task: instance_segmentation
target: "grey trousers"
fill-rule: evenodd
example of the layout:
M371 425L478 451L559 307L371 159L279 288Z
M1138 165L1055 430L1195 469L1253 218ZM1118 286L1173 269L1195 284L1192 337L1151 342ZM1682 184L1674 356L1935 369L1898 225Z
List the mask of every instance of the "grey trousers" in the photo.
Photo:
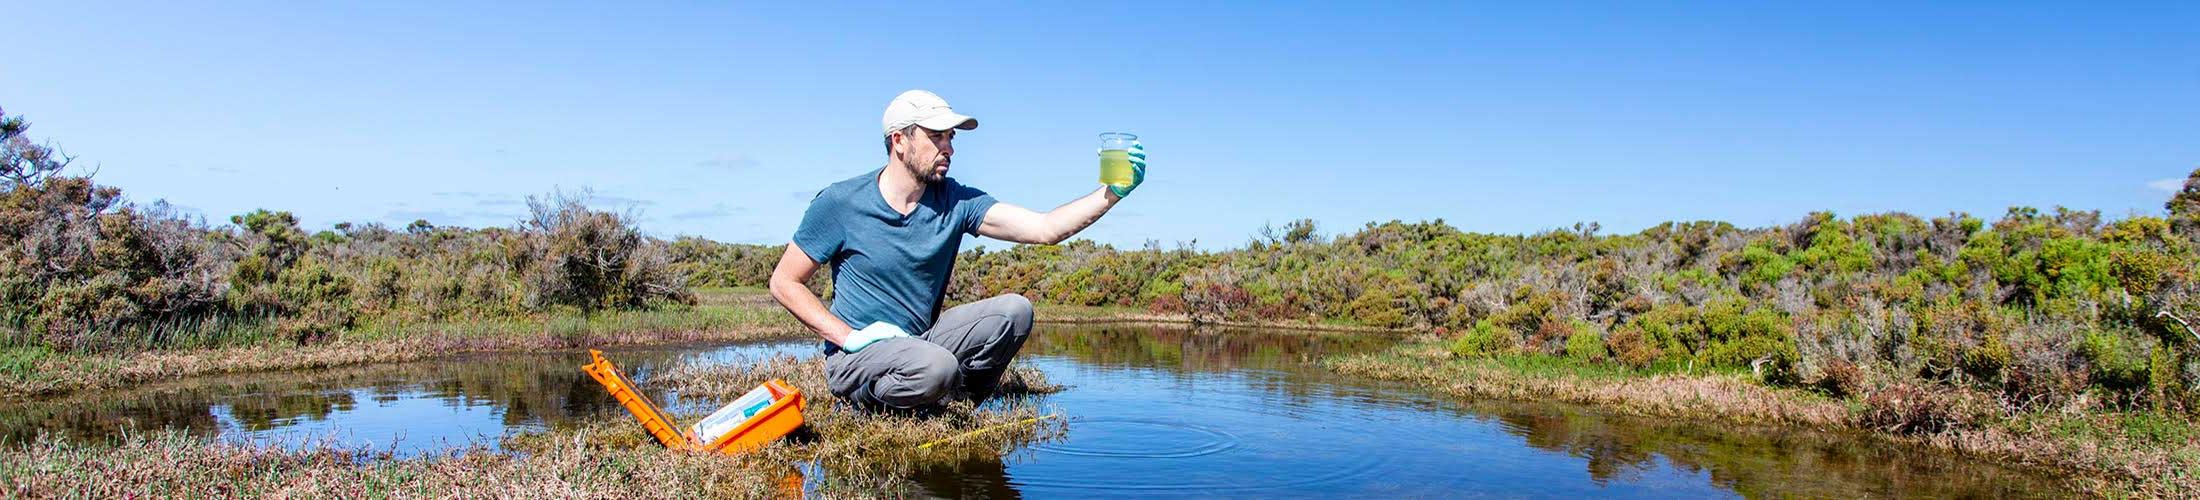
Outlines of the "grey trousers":
M910 410L937 406L956 390L978 402L990 397L1029 334L1033 319L1033 305L1024 296L1005 294L943 310L932 328L913 338L897 338L876 342L853 354L829 347L825 370L831 392L865 410Z

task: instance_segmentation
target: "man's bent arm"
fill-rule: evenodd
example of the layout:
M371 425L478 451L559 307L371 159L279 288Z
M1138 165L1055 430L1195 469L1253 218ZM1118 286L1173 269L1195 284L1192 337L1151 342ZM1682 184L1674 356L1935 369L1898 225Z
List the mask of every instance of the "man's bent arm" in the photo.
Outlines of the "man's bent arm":
M835 345L841 345L852 328L829 311L817 295L804 285L821 266L812 260L795 243L790 243L769 278L769 290L774 299L811 330Z
M1006 203L996 203L984 216L978 234L988 237L1021 243L1054 244L1067 239L1094 223L1121 199L1104 186L1092 193L1069 202L1043 214L1018 206Z

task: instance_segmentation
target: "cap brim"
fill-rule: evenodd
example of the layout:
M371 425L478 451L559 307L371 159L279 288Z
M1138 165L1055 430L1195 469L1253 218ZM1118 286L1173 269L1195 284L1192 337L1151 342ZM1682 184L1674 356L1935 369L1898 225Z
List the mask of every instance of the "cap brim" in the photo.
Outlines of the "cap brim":
M950 129L972 130L978 127L978 123L976 119L968 116L950 113L945 115L938 116L917 122L918 125L929 130L942 131Z

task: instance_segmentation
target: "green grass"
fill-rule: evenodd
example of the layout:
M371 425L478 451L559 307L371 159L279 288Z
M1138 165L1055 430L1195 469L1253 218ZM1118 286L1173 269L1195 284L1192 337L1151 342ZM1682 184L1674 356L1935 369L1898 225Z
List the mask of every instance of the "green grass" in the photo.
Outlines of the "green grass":
M149 382L218 373L317 368L358 364L411 361L464 352L558 349L637 344L735 341L800 335L803 328L760 289L698 289L698 304L645 311L610 311L584 316L572 311L512 317L467 318L416 324L385 322L342 331L332 339L304 346L288 341L233 336L216 343L186 343L202 347L154 349L118 349L94 352L62 352L40 347L0 347L0 396L18 397L52 395L80 390L121 388Z
M1453 363L1500 369L1526 376L1537 377L1562 377L1598 380L1648 377L1671 374L1712 376L1731 375L1738 376L1751 374L1749 370L1743 368L1699 366L1685 361L1659 360L1646 367L1638 368L1616 363L1586 361L1573 358L1535 354L1506 354L1482 357L1462 357L1454 359Z
M2104 411L2086 415L2066 415L2047 413L2033 413L2021 415L2004 423L2003 427L2018 432L2040 431L2061 439L2077 442L2098 442L2122 440L2134 445L2143 446L2173 447L2190 443L2200 438L2200 429L2186 419L2148 411Z
M210 314L177 317L148 324L117 325L102 328L83 334L83 338L95 340L82 345L64 347L64 350L80 350L114 352L216 348L277 343L281 338L267 318L233 314ZM0 335L0 349L25 348L50 348L48 339L39 339L19 327L7 327L7 335Z
M2165 445L2187 443L2200 437L2200 430L2196 430L2191 421L2154 412L2135 412L2118 414L2116 419L2121 433L2124 437L2149 445Z
M482 318L461 318L426 323L378 322L343 333L340 338L365 341L380 340L430 333L465 338L523 337L544 336L568 340L567 344L582 345L590 337L615 333L687 332L766 328L801 328L796 322L769 298L767 290L750 287L697 289L698 303L693 306L671 306L655 310L614 310L585 315L573 310L556 311L523 316Z
M41 346L15 347L0 348L0 375L16 377L26 377L35 372L39 362L50 357L57 356L55 352L48 348Z

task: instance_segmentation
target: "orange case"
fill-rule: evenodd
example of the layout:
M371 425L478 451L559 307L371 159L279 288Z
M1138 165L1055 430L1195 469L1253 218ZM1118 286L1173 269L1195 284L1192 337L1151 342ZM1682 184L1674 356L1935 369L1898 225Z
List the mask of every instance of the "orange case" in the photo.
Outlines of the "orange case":
M738 454L753 450L781 437L803 425L804 402L800 391L778 379L767 381L764 385L772 395L774 401L764 410L712 443L699 443L696 436L686 432L671 418L638 391L630 380L597 350L589 350L592 362L580 369L606 388L616 400L640 421L646 431L667 447L676 450L705 450L728 454Z
M768 380L764 385L772 395L773 403L761 412L714 442L706 444L705 448L727 454L739 454L761 447L793 431L804 423L802 411L805 406L800 391L778 379Z

